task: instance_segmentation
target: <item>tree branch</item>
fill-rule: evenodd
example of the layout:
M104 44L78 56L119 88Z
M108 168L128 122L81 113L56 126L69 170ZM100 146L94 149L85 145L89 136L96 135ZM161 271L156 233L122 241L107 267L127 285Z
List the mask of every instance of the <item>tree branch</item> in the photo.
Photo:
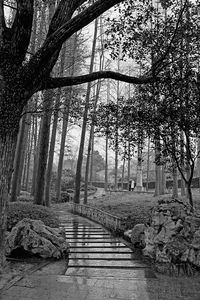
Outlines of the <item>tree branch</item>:
M151 69L155 74L155 70L158 70L159 73L161 71L157 69L161 66L161 65L164 60L168 55L170 51L172 45L176 36L178 30L179 24L182 18L183 13L186 7L187 1L188 0L186 0L180 12L178 19L176 23L176 26L174 32L170 41L164 54L158 59L153 64Z
M129 83L136 84L141 84L148 83L154 80L153 77L139 77L141 78L126 75L111 71L101 71L97 72L92 72L94 73L84 75L67 77L54 78L50 78L46 80L45 81L42 85L39 90L48 89L58 88L68 86L83 84L84 83L93 81L98 79L107 78L113 79Z
M47 38L42 47L30 60L26 70L27 74L31 81L35 78L41 73L45 74L47 77L49 74L49 70L50 69L46 70L48 62L49 62L56 51L61 48L62 44L68 39L75 33L90 23L100 15L116 4L122 2L123 0L98 0L93 4L91 5L82 12L77 15L67 22L63 24L63 25Z
M33 0L18 0L17 3L17 10L15 18L12 27L11 48L10 50L13 56L13 58L16 58L16 62L17 64L21 64L24 60L29 44L30 40L32 27L33 13Z

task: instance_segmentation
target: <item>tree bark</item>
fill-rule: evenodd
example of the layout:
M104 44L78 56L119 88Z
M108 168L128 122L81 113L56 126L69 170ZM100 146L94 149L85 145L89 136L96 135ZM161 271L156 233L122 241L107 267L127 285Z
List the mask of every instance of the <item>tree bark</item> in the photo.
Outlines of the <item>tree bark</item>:
M14 164L14 170L12 180L11 192L10 201L13 202L17 201L17 196L18 186L21 179L20 172L20 168L22 157L22 148L24 143L25 129L26 118L27 116L28 115L24 114L21 120L19 134L18 132L17 144L15 153Z
M8 194L8 188L10 183L9 181L11 177L13 165L13 161L14 153L16 146L17 129L16 131L12 130L15 132L8 133L4 136L0 135L0 158L1 156L0 165L0 183L1 181L0 190L0 274L4 266L6 261L4 252L5 248L5 235L7 228L7 216Z
M143 182L142 165L142 146L141 142L138 142L138 153L137 164L137 168L136 185L135 190L139 192L143 191Z
M98 82L97 85L95 98L94 102L94 106L92 116L92 118L90 132L88 144L88 150L86 163L85 180L84 200L84 204L87 204L88 188L88 184L89 172L90 160L92 164L91 150L92 152L92 145L94 138L94 118L96 113L98 98L99 100L99 95L101 86L101 82Z
M81 177L82 165L84 148L86 131L87 121L89 106L91 88L91 84L89 83L88 82L87 89L85 100L85 106L83 118L82 128L80 144L76 170L75 187L74 203L79 203L80 201L80 193ZM94 64L95 54L96 45L97 33L97 29L98 21L96 18L95 23L92 50L91 56L90 67L89 73L92 73Z
M44 114L41 121L41 132L39 142L39 153L38 151L39 156L38 156L36 181L34 197L34 203L40 205L45 205L44 198L45 173L46 172L47 160L48 156L49 140L50 131L51 113L52 105L53 91L45 91L44 96L43 104L44 110Z
M47 169L45 183L46 181L45 190L45 204L46 206L50 206L50 187L52 175L52 171L54 155L55 143L56 139L56 135L58 120L59 113L58 110L60 106L61 90L62 89L58 89L56 96L55 106L54 107L53 122L51 138L49 153ZM66 48L64 45L61 53L60 68L60 74L62 77L62 75L64 71L65 62Z
M68 123L70 110L70 106L72 94L72 89L71 87L67 93L65 101L65 106L63 114L63 122L61 140L60 149L58 167L57 171L56 188L56 198L57 202L60 202L61 182L62 177L63 163L65 148L65 144L67 132Z

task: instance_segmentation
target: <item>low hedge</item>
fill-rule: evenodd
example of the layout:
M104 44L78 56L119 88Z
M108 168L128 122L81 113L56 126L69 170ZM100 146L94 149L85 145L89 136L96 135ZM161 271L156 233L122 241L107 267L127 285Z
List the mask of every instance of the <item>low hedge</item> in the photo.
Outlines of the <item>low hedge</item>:
M50 209L46 207L38 205L20 202L12 202L14 203L9 203L8 209L7 222L7 230L9 231L21 220L25 218L31 218L29 219L39 220L43 221L46 226L58 228L59 226L59 220L55 213Z

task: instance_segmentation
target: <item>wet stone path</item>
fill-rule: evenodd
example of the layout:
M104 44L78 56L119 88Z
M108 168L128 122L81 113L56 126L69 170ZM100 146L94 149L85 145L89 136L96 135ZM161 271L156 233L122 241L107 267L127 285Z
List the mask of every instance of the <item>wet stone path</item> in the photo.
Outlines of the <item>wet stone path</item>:
M65 261L54 263L31 274L26 275L7 290L0 295L0 300L60 300L151 300L147 287L147 281L158 281L150 268L139 260L135 255L130 248L125 245L121 239L113 236L101 226L87 219L72 214L65 210L58 210L62 227L64 227L67 241L70 243L70 251L68 265L66 269Z
M63 213L62 224L61 224L65 229L66 238L70 243L70 251L68 268L65 275L67 277L73 282L86 285L90 287L89 292L86 297L78 298L87 300L92 299L100 300L105 299L141 300L145 300L149 299L146 289L144 288L146 279L156 279L155 275L151 269L146 264L142 263L129 247L124 244L121 239L117 237L113 237L111 233L103 228L102 226L84 218L68 213L67 218Z

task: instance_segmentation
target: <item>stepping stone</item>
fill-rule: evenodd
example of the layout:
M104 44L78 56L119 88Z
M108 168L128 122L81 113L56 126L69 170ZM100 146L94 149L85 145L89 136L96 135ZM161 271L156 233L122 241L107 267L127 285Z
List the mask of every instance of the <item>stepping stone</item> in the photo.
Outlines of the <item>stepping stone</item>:
M65 274L67 276L77 276L93 278L108 278L127 279L127 280L137 278L135 279L155 278L157 277L154 274L151 270L151 269L146 268L142 269L131 269L133 268L128 269L116 268L112 269L96 268L79 268L69 267Z
M72 248L70 249L70 253L97 253L95 252L102 253L111 253L109 254L116 253L124 253L122 254L132 253L132 251L128 248L123 249L125 248L96 248L78 247L80 248Z
M101 237L103 236L87 236L89 235L85 236L81 235L77 237L77 236L75 237L71 235L66 234L66 238L68 239L77 240L83 239L81 240L92 240L100 242L98 241L100 240L104 241L105 240L109 240L110 242L111 237L109 236ZM113 238L112 239L113 242L115 239ZM120 240L116 238L116 239L116 241Z
M74 267L81 268L79 267L94 268L137 268L148 268L148 266L144 264L143 265L140 261L132 260L119 260L121 261L115 260L107 260L97 259L87 260L76 258L78 259L70 259L69 262L68 267Z
M93 259L110 260L130 260L128 261L135 259L135 257L133 253L97 253L71 253L70 251L69 255L69 259L87 259L91 260ZM138 258L137 256L136 261Z
M107 241L101 240L103 241L99 241L93 240L95 241L78 240L74 241L74 240L70 243L71 247L73 247L75 243L75 246L95 246L99 247L100 246L121 247L127 247L122 243L120 243L122 242L118 240L114 241Z
M81 243L77 243L77 245L72 245L71 244L70 249L79 248L93 248L100 249L98 248L102 249L102 247L106 248L107 249L111 249L109 250L116 249L125 248L130 249L125 245L123 244L119 245L112 245L114 246L109 245L105 245L101 243L98 243L90 245L91 244L85 245Z

